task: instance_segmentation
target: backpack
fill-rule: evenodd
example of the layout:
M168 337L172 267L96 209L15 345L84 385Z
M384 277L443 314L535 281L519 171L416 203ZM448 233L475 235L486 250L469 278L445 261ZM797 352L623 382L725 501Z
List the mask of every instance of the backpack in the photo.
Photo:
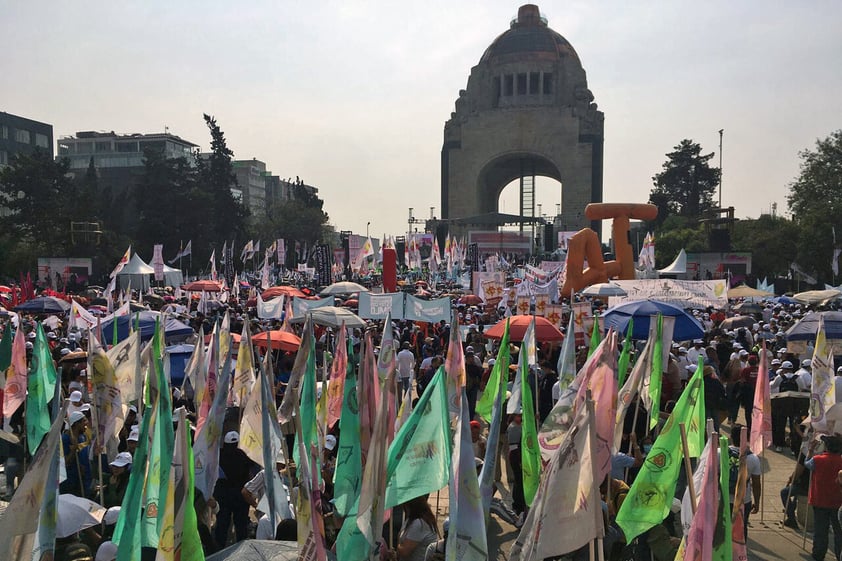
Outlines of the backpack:
M799 391L797 380L797 376L793 375L788 378L786 376L782 376L782 380L779 386L779 392L794 391Z
M739 450L732 446L728 446L729 460L729 493L732 498L735 494L737 483L739 477L740 463L740 454Z

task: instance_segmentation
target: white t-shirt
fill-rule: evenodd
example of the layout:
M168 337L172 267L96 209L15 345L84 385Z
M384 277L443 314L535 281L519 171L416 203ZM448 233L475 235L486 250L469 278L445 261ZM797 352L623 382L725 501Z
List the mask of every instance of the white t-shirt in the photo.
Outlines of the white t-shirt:
M404 349L396 354L396 367L400 378L410 378L413 373L413 369L415 365L415 357L411 350L407 349Z
M418 519L414 519L408 524L404 523L400 536L401 541L406 540L417 542L417 546L406 559L409 561L424 561L428 545L437 541L438 537L435 531L425 521Z
M803 368L796 372L797 376L797 380L800 391L811 391L812 376L810 372Z

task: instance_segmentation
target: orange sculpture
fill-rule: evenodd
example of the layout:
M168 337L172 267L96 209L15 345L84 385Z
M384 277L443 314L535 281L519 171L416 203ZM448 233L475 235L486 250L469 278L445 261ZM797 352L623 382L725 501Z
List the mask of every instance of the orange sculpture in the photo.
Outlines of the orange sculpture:
M629 238L630 219L634 219L651 221L657 217L658 211L656 205L636 203L593 203L588 205L585 210L586 217L591 220L603 220L612 219L612 234L614 242L616 259L607 262L603 261L601 243L595 231L589 228L582 229L571 237L568 243L568 249L566 269L566 277L560 291L562 295L568 295L572 292L577 292L595 283L607 282L611 278L630 280L635 278L634 257ZM587 259L588 267L583 269L585 259Z

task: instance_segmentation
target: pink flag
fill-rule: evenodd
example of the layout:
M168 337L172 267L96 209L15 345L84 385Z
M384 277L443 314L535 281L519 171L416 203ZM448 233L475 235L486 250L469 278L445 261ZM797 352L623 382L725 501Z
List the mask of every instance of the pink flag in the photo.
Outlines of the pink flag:
M745 532L745 522L743 505L747 486L749 483L746 462L745 458L748 450L747 435L746 427L742 427L741 432L739 458L739 473L735 490L733 503L735 506L732 513L732 553L733 559L742 560L747 560Z
M344 388L347 370L348 361L347 350L347 331L344 321L340 328L339 335L337 339L334 359L331 368L330 380L328 387L328 402L327 427L331 428L340 418L344 393Z
M451 329L446 360L445 362L446 382L448 401L451 418L455 417L460 413L461 394L466 382L466 372L464 355L459 327L458 319L454 318Z
M610 329L605 339L608 343L598 347L602 351L594 369L586 383L582 384L578 389L577 404L580 408L585 402L587 389L591 392L596 418L595 427L596 431L595 460L598 481L602 480L610 471L611 457L611 448L613 444L617 404L617 382L616 378L617 356L616 332Z
M23 403L26 397L27 385L27 367L25 341L23 329L18 329L13 340L11 365L6 374L6 382L3 397L3 412L7 425L12 416Z
M360 443L363 466L365 465L374 427L378 401L377 397L378 391L375 381L376 377L375 370L375 361L373 351L373 343L371 332L366 332L358 379L358 390L360 433Z
M719 505L719 465L720 461L715 440L710 439L704 476L699 493L699 501L687 537L686 546L684 552L684 561L712 561L713 544Z
M770 394L770 385L766 355L766 344L764 339L762 343L762 349L755 389L754 400L752 412L752 425L750 437L750 449L756 455L760 455L764 449L772 443L771 399Z

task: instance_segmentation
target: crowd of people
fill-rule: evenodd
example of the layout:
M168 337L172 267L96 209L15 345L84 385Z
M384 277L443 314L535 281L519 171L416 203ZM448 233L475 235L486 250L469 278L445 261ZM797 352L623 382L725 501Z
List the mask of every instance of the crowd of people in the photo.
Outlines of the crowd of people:
M704 337L672 344L663 372L660 409L665 419L701 360L704 365L704 398L706 413L716 430L730 432L735 469L745 461L749 478L743 506L747 533L749 516L757 511L761 490L760 463L756 456L739 457L741 426L751 429L755 390L761 371L768 374L772 395L773 450L796 458L796 468L781 495L784 525L795 529L797 500L807 500L815 512L814 558L823 560L831 527L836 533L835 552L839 559L842 535L836 512L842 504L842 439L832 435L822 440L812 434L808 420L813 347L788 348L785 332L807 312L807 306L766 303L750 322L723 328L730 316L713 309L692 311L704 329ZM116 560L116 545L109 539L127 491L143 415L142 403L125 403L125 413L114 450L107 450L93 439L91 399L87 368L88 333L73 327L65 316L45 323L45 317L20 315L4 327L7 336L20 329L25 335L27 360L32 361L38 321L42 325L58 372L62 398L67 400L65 426L60 440L66 476L60 484L60 493L89 498L107 509L102 523L58 539L55 559ZM194 494L201 543L206 555L248 538L296 541L298 534L296 519L297 496L301 491L294 458L295 427L290 423L281 424L287 448L275 464L290 501L279 525L271 527L264 500L266 472L240 448L240 407L230 406L225 413L223 442L219 450L219 477L210 495ZM627 412L621 447L612 458L610 477L601 486L606 517L606 556L610 559L653 558L659 561L673 559L682 535L676 508L660 525L628 544L613 521L659 430L649 431L647 411ZM381 331L391 328L396 342L396 374L400 391L417 401L447 358L452 324L394 321L390 327L370 320L367 328L349 330L350 346L356 354L368 330L378 346ZM471 434L478 471L485 457L489 424L476 414L476 403L486 389L499 349L499 341L484 337L485 330L512 313L504 308L453 304L453 327L460 325ZM427 496L418 497L396 508L384 530L382 558L417 560L443 558L448 525L441 523ZM491 513L519 528L529 509L524 498L522 457L523 415L519 411L503 417ZM538 344L536 364L531 365L528 383L532 386L538 425L549 416L561 393L560 343ZM0 440L0 457L4 465L6 501L12 497L31 459L26 444L25 408L6 414L5 432L14 437ZM188 299L182 302L186 318L198 333L210 333L227 312L233 333L249 322L252 332L290 327L286 321L258 321L245 296L206 314L195 312ZM322 512L327 547L332 546L343 522L332 509L333 471L342 441L338 426L327 427L320 459ZM296 353L275 351L272 391L279 407L288 389ZM328 372L333 359L337 329L315 326L317 372ZM198 417L190 382L171 387L173 411L183 407L192 430ZM585 363L589 351L585 337L576 350L576 369ZM510 391L514 381L519 347L511 344ZM631 369L645 342L638 340L629 365ZM588 554L585 550L571 554L579 560ZM597 313L605 303L597 299L594 304ZM842 383L842 364L835 385ZM267 349L255 347L258 357Z

